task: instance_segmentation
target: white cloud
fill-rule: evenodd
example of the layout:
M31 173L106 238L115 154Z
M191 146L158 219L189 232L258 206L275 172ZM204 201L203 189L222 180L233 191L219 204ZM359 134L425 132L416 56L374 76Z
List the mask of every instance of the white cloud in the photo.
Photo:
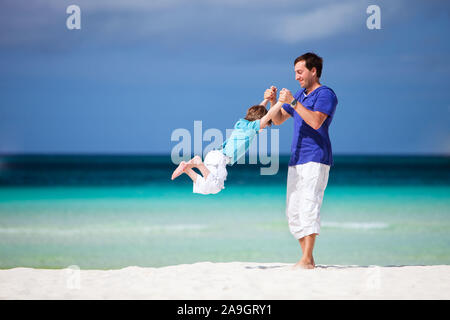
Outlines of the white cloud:
M310 39L325 38L340 33L348 31L358 26L360 20L365 22L365 11L360 10L361 8L353 3L341 3L324 6L304 13L296 14L290 14L283 17L276 28L274 29L273 36L288 43L292 43Z
M71 4L76 4L81 8L92 12L109 10L107 11L129 10L149 11L159 9L174 9L197 5L205 7L226 8L248 8L257 10L260 8L272 8L287 5L302 4L307 6L308 0L278 0L275 2L271 0L190 0L94 0L78 0L74 3L70 0L33 0L35 6L41 7L54 8L58 9L62 7L66 7ZM15 1L20 3L20 0ZM328 0L320 0L323 1L330 1Z
M367 0L333 2L329 0L281 0L277 1L267 0L123 0L79 0L75 3L80 6L83 32L82 43L95 43L100 45L155 41L163 43L199 43L206 39L219 45L225 43L261 41L290 44L309 39L325 39L332 36L349 32L365 27ZM0 47L31 46L58 47L57 44L65 34L66 7L74 2L69 0L36 0L31 2L23 0L4 0L0 12Z

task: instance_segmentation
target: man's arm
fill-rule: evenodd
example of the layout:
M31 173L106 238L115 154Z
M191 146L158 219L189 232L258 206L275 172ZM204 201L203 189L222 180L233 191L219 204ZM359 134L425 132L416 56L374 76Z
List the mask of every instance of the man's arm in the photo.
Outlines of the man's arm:
M312 111L303 106L298 100L294 108L294 109L302 118L306 123L314 129L317 130L320 128L328 116L328 115L322 112L318 111ZM294 99L290 91L283 88L280 94L280 101L283 101L285 103L291 103Z
M328 116L328 115L319 111L312 111L303 106L300 102L297 102L297 103L294 108L294 109L302 118L306 123L314 129L317 130L320 128Z
M276 111L273 116L272 119L273 124L278 125L280 125L286 121L291 115L287 112L281 107L284 103L279 101L276 103L281 103L280 109Z

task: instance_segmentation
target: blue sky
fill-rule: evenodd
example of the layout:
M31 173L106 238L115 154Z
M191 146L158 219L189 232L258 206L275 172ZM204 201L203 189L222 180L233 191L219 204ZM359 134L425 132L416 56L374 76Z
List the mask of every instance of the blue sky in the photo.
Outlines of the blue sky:
M298 90L300 85L294 79L293 60L303 52L314 51L324 58L322 83L334 89L340 99L330 131L334 154L450 154L450 45L448 40L450 3L446 1L345 1L253 0L249 1L227 0L154 0L45 1L3 0L0 9L0 154L17 153L169 153L176 143L170 140L171 134L177 128L193 129L194 120L203 120L203 129L217 128L225 132L239 118L244 116L248 107L261 101L264 90L271 85ZM66 7L76 3L81 9L81 30L67 30L66 25ZM381 9L381 30L369 30L366 26L366 7L376 3ZM293 127L292 119L280 126L280 153L289 153Z

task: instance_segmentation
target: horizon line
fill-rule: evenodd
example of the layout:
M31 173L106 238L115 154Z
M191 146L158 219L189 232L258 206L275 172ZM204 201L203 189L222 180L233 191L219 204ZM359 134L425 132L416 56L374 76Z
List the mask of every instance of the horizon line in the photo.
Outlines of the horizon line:
M137 153L129 152L126 153L112 152L95 153L93 152L49 152L24 152L20 153L0 153L0 157L19 156L167 156L171 157L171 153L143 153L135 152ZM351 156L356 156L354 157L363 156L423 156L446 157L450 157L450 153L335 153L332 157ZM279 153L279 156L284 157L288 157L292 154L288 153ZM267 156L271 156L272 154L268 152ZM194 153L190 154L194 156Z

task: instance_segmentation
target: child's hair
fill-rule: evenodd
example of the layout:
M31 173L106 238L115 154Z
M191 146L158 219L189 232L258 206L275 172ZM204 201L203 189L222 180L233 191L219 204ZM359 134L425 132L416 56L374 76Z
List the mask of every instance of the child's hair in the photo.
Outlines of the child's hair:
M268 113L268 110L262 105L254 105L247 110L247 113L244 119L245 119L249 121L254 121L260 119ZM272 124L272 120L270 120L269 123L270 126Z

